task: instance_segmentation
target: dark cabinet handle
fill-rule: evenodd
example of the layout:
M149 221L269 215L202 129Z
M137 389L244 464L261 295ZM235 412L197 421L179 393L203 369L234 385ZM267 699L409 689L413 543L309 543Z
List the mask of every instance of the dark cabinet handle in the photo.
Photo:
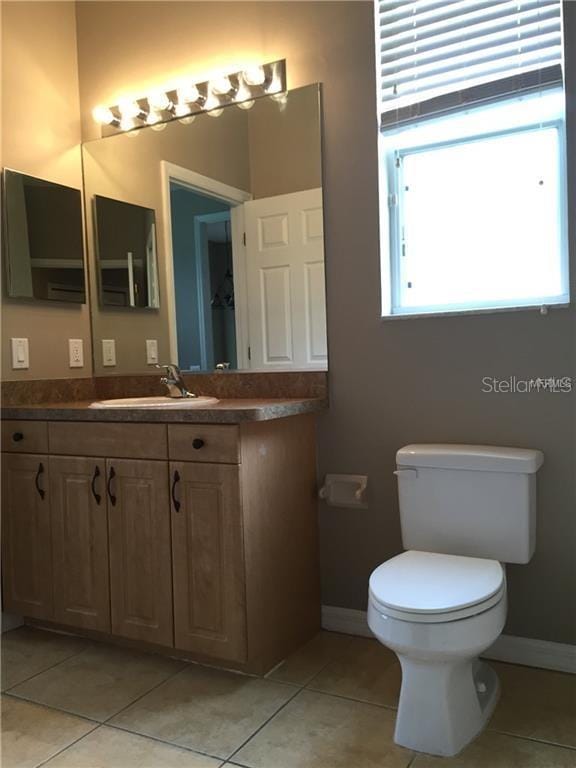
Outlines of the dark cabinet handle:
M100 505L101 501L101 495L97 493L96 488L96 481L100 474L100 470L98 465L96 465L94 471L91 483L91 488L92 494L95 500L97 505Z
M116 505L117 498L112 492L112 482L116 475L115 471L113 467L111 467L109 473L107 484L107 493L112 506Z
M25 435L21 432L14 432L12 436L12 440L15 442L19 442L23 440Z
M45 490L41 488L40 483L40 479L44 472L44 466L40 461L38 468L35 478L35 486L37 491L42 501L45 497Z
M195 438L192 443L193 448L197 450L201 449L204 445L205 443L203 439L199 438Z
M171 490L172 501L176 512L179 512L181 505L180 501L178 501L175 495L176 486L180 480L180 476L178 471L174 471L173 480Z

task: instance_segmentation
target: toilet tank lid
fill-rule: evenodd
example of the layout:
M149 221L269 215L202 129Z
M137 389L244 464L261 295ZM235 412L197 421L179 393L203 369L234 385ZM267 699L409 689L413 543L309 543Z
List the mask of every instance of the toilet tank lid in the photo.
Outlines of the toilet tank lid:
M496 446L445 444L412 444L399 449L396 455L397 465L401 467L453 469L529 474L535 473L543 464L544 456L540 450Z

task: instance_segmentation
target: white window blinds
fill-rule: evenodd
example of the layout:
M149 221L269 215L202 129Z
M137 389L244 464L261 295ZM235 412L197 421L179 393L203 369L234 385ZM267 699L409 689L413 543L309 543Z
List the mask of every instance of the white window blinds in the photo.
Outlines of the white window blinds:
M383 126L420 116L449 110L462 105L561 81L562 43L561 0L380 0L377 10L380 64L379 83Z

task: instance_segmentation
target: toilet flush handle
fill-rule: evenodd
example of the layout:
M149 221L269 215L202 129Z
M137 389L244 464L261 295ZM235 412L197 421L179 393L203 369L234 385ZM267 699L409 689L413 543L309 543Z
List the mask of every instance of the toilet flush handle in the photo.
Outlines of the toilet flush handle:
M399 477L403 476L408 478L415 479L418 477L418 470L414 468L403 468L394 470L394 474Z

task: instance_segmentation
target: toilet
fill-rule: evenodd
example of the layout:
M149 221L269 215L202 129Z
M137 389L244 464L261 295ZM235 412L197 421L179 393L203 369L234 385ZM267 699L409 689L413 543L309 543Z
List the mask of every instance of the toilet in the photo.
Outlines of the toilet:
M494 671L478 657L498 638L505 624L507 605L505 563L528 563L534 553L536 513L536 473L543 462L543 453L537 450L473 445L425 444L405 446L396 453L402 541L407 551L381 564L371 575L369 585L368 624L379 641L397 654L402 668L402 683L394 737L397 744L419 751L441 756L454 756L482 731L493 711L499 696L499 681Z

